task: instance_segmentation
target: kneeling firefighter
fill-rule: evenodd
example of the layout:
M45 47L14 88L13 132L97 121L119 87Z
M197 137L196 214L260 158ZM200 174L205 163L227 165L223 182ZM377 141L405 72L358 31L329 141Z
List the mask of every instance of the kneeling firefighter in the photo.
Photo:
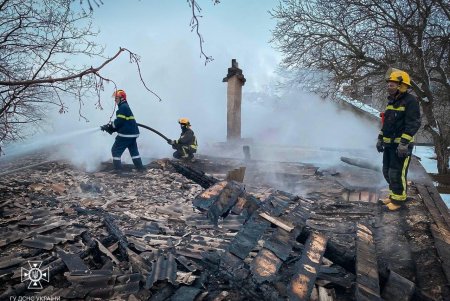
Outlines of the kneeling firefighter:
M197 150L197 140L191 126L190 122L188 118L180 118L178 122L181 127L181 134L179 140L169 140L168 143L173 146L171 147L177 150L173 153L173 157L179 159L189 159L194 162L194 154Z
M116 171L120 172L122 168L121 163L121 156L127 147L133 162L133 163L138 171L145 171L139 152L136 140L139 135L139 130L136 121L130 108L127 102L127 97L124 90L119 89L113 93L114 100L118 107L116 114L116 119L111 123L101 126L101 130L108 132L110 134L117 132L116 138L111 150L113 159L113 164Z

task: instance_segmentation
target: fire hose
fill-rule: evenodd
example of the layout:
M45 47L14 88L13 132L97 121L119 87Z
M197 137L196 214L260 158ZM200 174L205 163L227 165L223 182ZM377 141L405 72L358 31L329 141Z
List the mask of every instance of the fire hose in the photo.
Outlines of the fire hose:
M168 138L158 131L148 126L138 123L137 124L138 126L146 129L151 131L155 133L164 139L168 142L169 142L172 140Z

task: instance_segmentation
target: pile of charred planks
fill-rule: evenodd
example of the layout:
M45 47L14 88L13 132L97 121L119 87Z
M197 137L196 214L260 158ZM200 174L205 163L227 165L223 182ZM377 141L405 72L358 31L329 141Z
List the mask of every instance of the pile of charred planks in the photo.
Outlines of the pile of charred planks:
M58 179L39 184L10 179L16 183L14 189L9 185L0 186L0 191L9 197L0 203L0 301L15 296L34 294L21 271L31 262L39 262L39 268L50 276L42 280L43 288L36 293L41 296L59 296L65 299L119 298L129 300L286 300L340 300L345 299L368 300L407 300L414 292L414 284L393 272L378 270L371 219L373 209L356 204L323 204L279 190L260 188L248 193L244 184L231 180L221 181L188 165L170 161L161 169L151 169L137 181L102 173L80 179L60 165L43 169L49 178L60 166L64 184L55 184ZM242 176L240 170L229 175L229 179ZM70 194L74 186L83 193ZM22 184L28 191L20 191ZM41 173L34 178L43 178Z

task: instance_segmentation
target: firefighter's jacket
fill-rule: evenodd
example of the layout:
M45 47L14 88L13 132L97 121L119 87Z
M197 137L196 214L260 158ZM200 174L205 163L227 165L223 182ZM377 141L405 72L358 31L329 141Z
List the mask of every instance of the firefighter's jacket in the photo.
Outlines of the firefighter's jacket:
M382 139L385 144L395 144L402 143L406 144L414 141L414 136L420 128L421 121L420 116L420 109L419 104L415 96L414 96L406 92L398 94L394 97L388 97L388 103L384 115L384 121L378 139Z
M119 137L133 138L137 138L139 135L139 130L136 122L132 112L127 102L122 100L118 105L118 109L116 112L116 118L113 123L113 127L117 132Z
M177 141L176 139L176 144L179 146L187 146L192 149L191 150L195 152L197 149L197 140L193 131L193 130L188 127L183 127L182 130L182 132L180 137Z

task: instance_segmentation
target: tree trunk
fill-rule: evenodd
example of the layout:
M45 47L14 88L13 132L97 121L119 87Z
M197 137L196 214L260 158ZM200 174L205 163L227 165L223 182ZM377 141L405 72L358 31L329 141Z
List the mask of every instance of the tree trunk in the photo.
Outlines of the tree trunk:
M435 137L433 135L435 147L435 151L437 158L437 163L438 173L441 174L449 174L449 159L450 151L448 150L449 144L443 137L439 136Z
M446 139L445 134L443 130L439 128L433 111L432 94L425 95L422 96L428 96L429 101L427 102L423 101L423 98L418 98L422 100L420 103L425 117L427 121L427 123L424 128L427 131L432 135L435 151L437 158L437 166L439 174L449 174L449 156L450 152L448 148L450 144ZM438 131L435 129L438 128Z

